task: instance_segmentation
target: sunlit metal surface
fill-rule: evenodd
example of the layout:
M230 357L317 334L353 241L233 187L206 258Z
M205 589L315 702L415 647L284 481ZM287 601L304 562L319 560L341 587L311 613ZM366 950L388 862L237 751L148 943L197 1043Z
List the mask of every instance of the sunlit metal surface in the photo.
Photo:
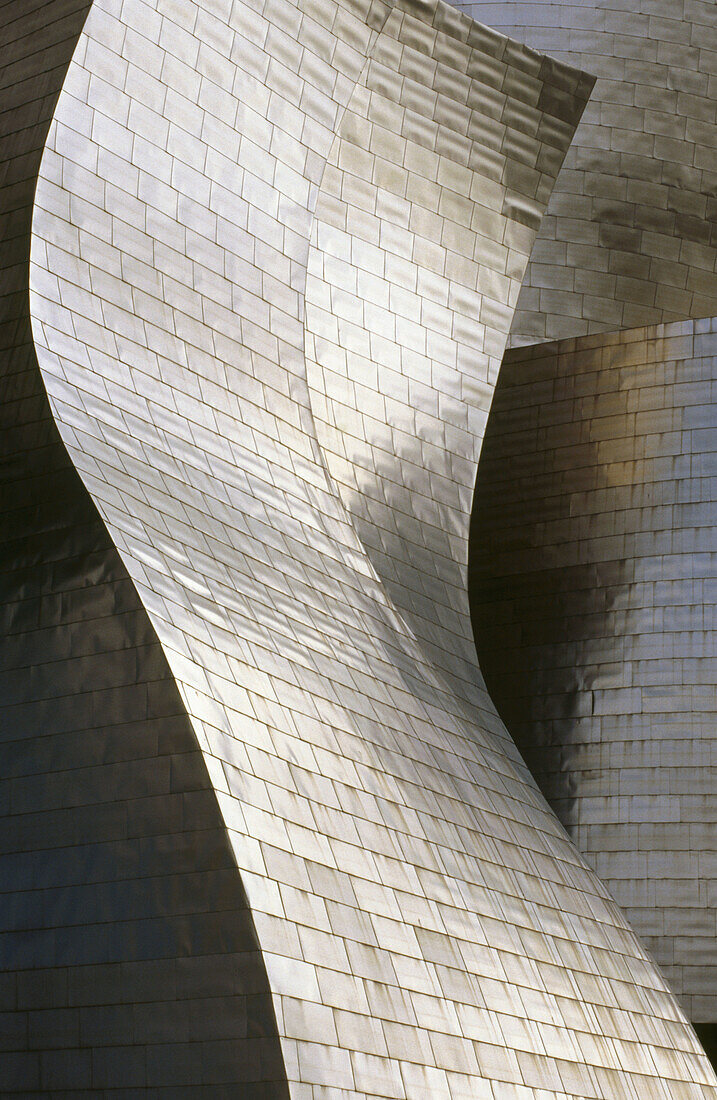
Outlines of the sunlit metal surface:
M598 75L598 81L556 185L530 263L513 324L513 343L526 343L717 314L717 99L714 80L717 69L717 22L714 0L590 0L474 0L457 6L527 44Z
M413 15L395 13L354 91L329 157L313 225L306 299L307 373L319 443L358 534L391 603L399 609L428 658L459 697L486 705L476 677L474 646L467 605L467 540L475 464L518 292L543 209L592 80L521 51L489 29L475 26L467 41L458 33L447 46L436 30ZM420 55L435 51L438 68Z
M477 483L472 550L472 593L481 664L494 700L561 818L652 951L694 1022L717 1020L717 878L713 856L717 839L716 698L717 510L715 487L717 440L717 322L701 321L570 341L510 352L505 360L489 424Z
M243 3L107 0L93 6L63 90L37 186L31 272L32 327L61 437L99 507L162 643L212 778L246 888L269 977L288 1080L294 1096L475 1097L711 1097L717 1083L672 995L595 875L586 867L542 799L484 692L469 643L464 585L470 497L480 439L518 288L537 224L592 80L483 29L439 2Z
M246 899L202 755L158 641L123 565L61 442L44 392L30 333L27 278L33 190L54 104L89 5L4 3L0 23L0 164L0 288L0 759L0 1093L4 1097L141 1096L201 1094L286 1098L287 1088L268 983Z

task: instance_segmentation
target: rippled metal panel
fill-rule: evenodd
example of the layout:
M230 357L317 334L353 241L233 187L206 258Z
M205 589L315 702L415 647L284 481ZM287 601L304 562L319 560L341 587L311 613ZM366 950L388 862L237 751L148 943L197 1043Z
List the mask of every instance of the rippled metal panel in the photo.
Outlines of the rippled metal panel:
M694 1022L717 1020L717 950L714 853L717 836L717 772L715 768L717 552L715 366L717 359L717 322L703 320L564 342L507 353L496 395L477 480L471 583L479 656L492 696L561 819L648 945Z
M597 84L559 177L532 256L513 324L514 344L717 315L717 22L714 3L697 0L635 0L629 3L602 0L584 4L570 0L483 0L456 5L505 33L598 75Z
M44 391L31 338L27 278L33 191L53 108L88 7L87 3L3 4L0 28L0 161L3 167L0 191L0 506L0 911L0 1091L3 1096L33 1097L186 1095L287 1097L287 1087L266 974L243 889L202 755L160 645L130 579L59 437Z
M708 1097L717 1084L684 1018L637 939L548 810L482 689L466 640L467 601L453 604L455 569L463 578L470 493L483 422L532 237L591 80L488 31L440 3L245 3L108 0L94 5L63 91L37 187L31 273L33 324L43 372L63 439L96 501L159 634L210 770L248 895L270 981L292 1096L514 1096ZM425 514L446 530L428 546L419 529ZM386 556L404 571L392 585ZM403 592L416 583L416 608Z

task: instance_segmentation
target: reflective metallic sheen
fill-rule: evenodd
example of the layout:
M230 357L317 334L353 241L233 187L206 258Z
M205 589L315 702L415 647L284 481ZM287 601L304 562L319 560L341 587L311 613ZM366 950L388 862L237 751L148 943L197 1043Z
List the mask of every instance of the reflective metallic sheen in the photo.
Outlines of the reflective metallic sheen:
M481 27L440 2L279 2L101 0L93 5L62 92L40 173L33 226L31 297L34 337L60 433L112 536L161 640L219 799L265 960L291 1095L297 1097L631 1097L713 1097L717 1082L665 983L593 873L584 864L538 793L481 685L470 644L465 584L470 497L482 431L521 279L540 215L593 81Z

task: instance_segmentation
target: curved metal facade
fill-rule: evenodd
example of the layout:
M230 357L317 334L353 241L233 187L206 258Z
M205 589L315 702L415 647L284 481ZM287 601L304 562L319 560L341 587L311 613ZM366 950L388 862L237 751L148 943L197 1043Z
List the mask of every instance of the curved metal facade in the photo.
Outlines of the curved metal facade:
M16 1085L25 1094L73 1091L278 1096L407 1097L711 1097L717 1081L664 980L594 873L585 864L539 793L484 689L472 649L465 591L471 490L493 387L539 220L593 79L504 38L436 0L293 2L94 0L54 112L35 193L30 260L30 311L35 348L59 433L90 497L73 475L77 504L105 521L99 535L110 587L130 581L132 621L115 602L105 624L126 663L127 690L148 701L168 671L175 740L156 741L150 704L138 733L143 761L164 749L156 815L164 823L175 791L188 796L170 843L193 850L189 789L207 794L202 830L218 845L227 894L217 900L207 879L183 879L176 912L200 900L211 915L237 913L215 940L186 932L172 951L161 935L156 955L194 960L199 1003L242 944L252 968L232 990L247 1010L246 1036L220 1034L223 1012L208 1013L200 1071L186 1068L186 1042L132 1058L114 1054L106 1078L94 1077L99 1039L80 1029L58 1063L86 1067L81 1081L51 1074ZM38 753L33 729L37 811L52 811L56 758ZM56 929L43 942L71 989L82 969ZM96 648L101 614L90 601L67 645ZM101 660L70 681L69 708L103 677ZM115 723L100 697L80 756ZM53 698L54 660L28 678L34 698ZM175 912L151 875L143 896L171 921ZM125 896L115 889L104 897L104 924L115 924ZM13 827L23 831L22 783L11 781ZM149 998L168 987L145 968ZM109 770L94 777L100 792L122 775ZM145 764L133 773L140 786L156 776ZM35 881L17 895L26 907ZM27 1030L15 1045L24 1058Z

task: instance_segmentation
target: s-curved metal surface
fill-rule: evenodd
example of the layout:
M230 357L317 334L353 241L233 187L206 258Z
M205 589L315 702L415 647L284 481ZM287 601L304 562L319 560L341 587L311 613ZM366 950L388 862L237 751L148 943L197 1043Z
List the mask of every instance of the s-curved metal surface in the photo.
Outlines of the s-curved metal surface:
M95 0L63 88L40 173L33 226L31 305L40 364L63 440L108 527L161 641L220 801L265 961L292 1096L473 1097L710 1097L717 1082L663 980L593 873L582 862L535 787L485 694L467 683L466 607L456 606L448 549L464 571L468 504L483 421L531 239L590 80L487 31L440 2L271 2ZM408 460L431 421L413 424L412 404L451 430L407 472ZM449 529L424 547L416 518ZM499 86L503 115L497 131L486 108ZM408 571L389 577L385 552ZM421 583L418 603L403 590Z
M88 8L86 3L12 1L0 14L0 239L0 687L0 1091L4 1097L136 1096L240 1095L259 1100L285 1100L288 1093L272 1000L251 914L207 770L164 654L127 572L59 437L41 380L31 335L27 279L33 195L45 139L63 78Z
M714 90L717 67L717 26L714 3L697 0L637 0L633 2L562 0L480 0L456 5L531 46L597 75L597 83L548 205L522 289L512 328L512 343L520 344L717 315L717 97Z

